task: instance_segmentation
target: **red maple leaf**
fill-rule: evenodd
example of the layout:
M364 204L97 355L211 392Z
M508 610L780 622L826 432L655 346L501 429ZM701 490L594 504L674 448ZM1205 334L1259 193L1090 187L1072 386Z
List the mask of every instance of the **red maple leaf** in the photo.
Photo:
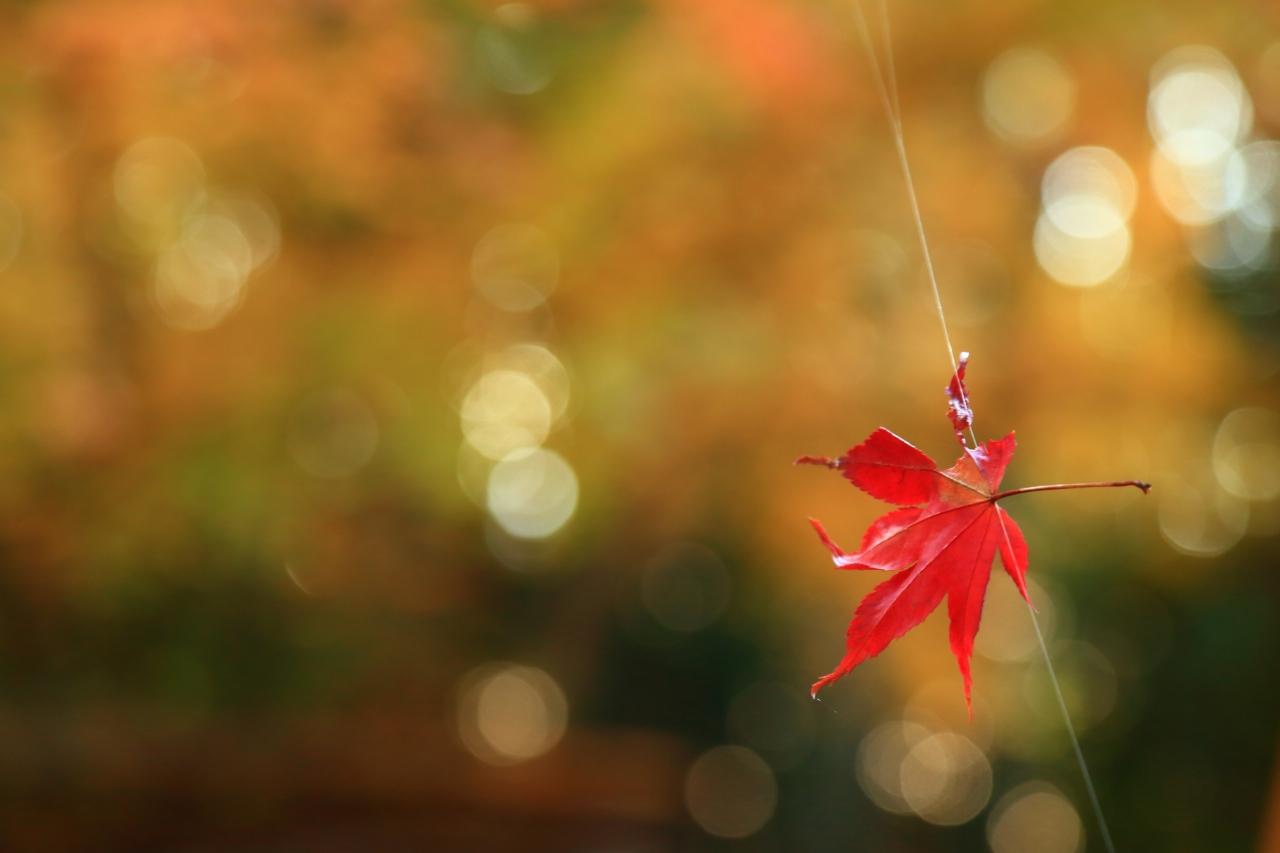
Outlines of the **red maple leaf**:
M859 605L848 628L845 655L837 667L812 685L812 694L845 675L926 618L946 596L950 620L950 644L962 674L966 704L972 714L970 661L994 556L999 551L1003 566L1029 603L1026 585L1027 545L1018 526L997 501L1026 492L1092 487L1135 486L1146 492L1150 485L1136 481L1046 485L1003 491L998 490L1015 448L1014 433L969 447L964 436L972 436L973 415L964 381L968 353L963 353L948 388L949 416L963 451L953 466L942 470L928 455L887 429L880 428L840 458L801 456L795 463L832 467L872 497L901 506L875 520L867 529L857 552L841 550L817 519L809 519L839 568L897 572L867 595Z

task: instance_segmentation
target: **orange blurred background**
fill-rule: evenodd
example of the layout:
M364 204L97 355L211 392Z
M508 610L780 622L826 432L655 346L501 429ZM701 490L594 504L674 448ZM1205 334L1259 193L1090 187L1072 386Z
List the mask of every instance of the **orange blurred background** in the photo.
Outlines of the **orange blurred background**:
M807 686L839 660L845 623L874 580L833 571L805 518L818 515L847 544L884 508L833 474L790 466L800 453L838 454L884 424L946 463L954 451L942 392L950 371L901 175L849 2L745 0L646 3L292 0L271 3L73 1L0 4L0 629L0 846L7 850L830 850L1072 853L1102 847L1026 610L997 571L978 641L972 723L939 614L811 703ZM890 5L904 132L956 348L973 352L969 385L982 438L1017 429L1021 446L1005 485L1139 477L1155 490L1043 494L1009 503L1029 539L1033 587L1058 673L1120 850L1280 850L1280 789L1274 789L1280 664L1280 245L1280 11L1259 3L929 4L911 0Z

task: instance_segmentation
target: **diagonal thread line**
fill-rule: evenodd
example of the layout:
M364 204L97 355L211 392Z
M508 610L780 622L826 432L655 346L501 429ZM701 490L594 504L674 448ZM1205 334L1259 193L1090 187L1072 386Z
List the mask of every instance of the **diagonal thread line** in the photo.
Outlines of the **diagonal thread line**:
M1094 812L1107 853L1117 853L1089 770L1066 704L1054 666L1034 607L1029 600L1025 600L1030 617L1062 717L1069 736L1074 755L1081 771L1091 806ZM1008 553L1013 554L1014 550L1003 517L997 514Z
M877 0L885 60L891 79L888 84L873 42L860 0L853 0L857 29L870 65L877 92L890 125L900 168L903 174L915 227L943 337L953 374L959 369L947 321L937 278L906 150L890 39L889 16L884 0ZM1079 768L1108 853L1116 853L1113 841L1058 680L1053 664L1033 607L1027 602L1029 612ZM968 408L967 395L962 383L958 383L962 403ZM1009 552L1013 551L1002 517L1001 527ZM968 432L974 446L979 445L971 422Z
M890 98L894 111L900 122L901 112L898 93L897 78L893 55L890 28L890 20L885 0L877 0L877 9L881 31L882 47L886 63L886 76L888 80Z
M949 359L953 373L959 368L943 306L940 290L905 146L901 115L895 108L895 101L886 83L861 4L858 0L853 0L859 34L871 65L871 69L879 97L890 123L900 168L903 174L916 231ZM968 405L965 392L961 387L961 401ZM892 46L885 44L886 56L890 53ZM883 30L887 37L887 25Z

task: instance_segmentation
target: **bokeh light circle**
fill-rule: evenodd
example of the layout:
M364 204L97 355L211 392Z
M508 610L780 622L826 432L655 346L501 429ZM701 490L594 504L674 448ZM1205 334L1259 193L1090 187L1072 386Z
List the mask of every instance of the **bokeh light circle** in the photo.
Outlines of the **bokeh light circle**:
M567 523L574 513L578 500L578 482L574 470L565 459L553 451L539 448L531 451L517 451L497 463L489 473L487 489L487 507L492 517L506 533L521 539L541 539L553 535Z
M982 91L983 115L988 128L1001 137L1013 143L1027 146L1047 143L1059 137L1071 120L1076 98L1076 85L1071 75L1059 61L1045 51L1031 47L1022 46L1010 49L993 60L983 76Z
M1080 237L1064 232L1047 213L1042 213L1035 226L1033 246L1036 257L1043 270L1061 284L1080 287L1096 286L1111 279L1124 268L1129 256L1131 241L1128 226L1113 219L1120 226L1097 237Z
M1216 159L1192 165L1180 165L1157 149L1152 156L1150 171L1153 189L1160 204L1176 220L1185 225L1201 225L1215 222L1245 204L1250 188L1250 177L1248 165L1242 153L1233 149Z
M1060 229L1071 235L1085 238L1101 236L1119 227L1131 217L1137 197L1137 185L1132 169L1120 156L1110 149L1098 146L1080 146L1064 152L1047 167L1041 182L1041 196L1045 211ZM1101 218L1097 222L1083 214L1093 214Z
M515 370L500 369L488 372L479 377L466 392L461 405L461 423L465 439L483 455L493 460L499 460L515 452L540 446L547 436L552 422L551 405L538 383L526 373Z
M734 745L723 745L709 749L697 758L688 770L685 781L685 803L691 817L707 833L718 837L732 839L745 838L755 834L772 818L777 804L778 788L773 772L760 756L748 748Z
M925 726L912 722L898 720L880 724L864 736L859 746L855 767L858 782L869 798L881 809L896 814L909 814L913 810L904 797L901 772L903 763L915 745L929 737L931 733Z
M990 764L983 752L968 738L952 732L940 732L928 736L915 743L904 758L899 769L902 798L912 811L927 822L946 826L961 825L974 817L987 805L992 789L992 774Z
M474 249L471 261L471 273L474 286L483 297L496 307L513 312L529 311L541 305L557 284L560 270L559 254L549 235L534 225L514 223L494 227L479 240Z
M1030 782L1019 786L1003 796L992 811L987 826L987 839L993 853L1076 853L1082 849L1084 837L1082 825L1078 814L1070 802L1053 786L1040 782Z
M152 239L158 239L179 227L183 215L204 194L205 172L201 159L187 144L173 138L155 137L138 140L122 153L115 164L113 182L116 201L130 220L155 234Z
M1272 409L1257 407L1247 407L1233 410L1222 420L1215 434L1212 451L1212 458L1215 477L1222 488L1235 497L1258 501L1267 501L1280 497L1280 414Z
M982 616L981 628L975 639L975 650L987 659L1003 663L1014 663L1031 659L1038 651L1038 642L1026 602L1012 582L1004 583L993 580L989 586ZM1047 592L1031 578L1026 578L1029 596L1038 610L1037 619L1046 641L1053 639L1057 621L1055 605Z
M561 360L547 347L537 343L520 343L508 347L493 358L494 367L521 373L533 380L546 397L553 423L565 415L570 401L570 381L568 372Z
M1247 136L1252 126L1252 107L1250 99L1233 65L1217 50L1204 46L1184 46L1168 53L1153 67L1151 88L1148 100L1148 125L1163 155L1180 166L1201 166L1221 159L1230 153L1236 143Z
M459 734L464 745L473 756L487 763L502 766L528 761L549 752L563 738L568 722L568 702L561 688L549 674L535 667L506 664L494 664L475 671L463 680L458 703L457 721Z
M1177 550L1188 555L1203 557L1217 556L1229 550L1243 538L1249 523L1249 503L1227 491L1207 477L1197 477L1193 482L1178 476L1161 477L1160 495L1157 516L1160 531L1165 540Z

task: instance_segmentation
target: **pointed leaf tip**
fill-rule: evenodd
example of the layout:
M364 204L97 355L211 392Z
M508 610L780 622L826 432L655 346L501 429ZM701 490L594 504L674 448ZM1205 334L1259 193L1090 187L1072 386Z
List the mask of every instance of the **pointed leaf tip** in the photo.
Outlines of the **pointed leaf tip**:
M1028 566L1028 547L1023 534L1018 524L1003 508L998 508L997 513L1000 529L999 551L1002 563L1007 573L1014 582L1020 594L1026 602L1034 608L1026 583L1026 574Z
M830 536L823 525L818 519L810 517L809 521L822 543L830 552L837 565L840 565L840 559L845 557L846 553Z
M873 589L858 606L847 631L845 655L836 668L813 685L815 693L877 654L928 616L944 598L950 597L951 645L965 681L966 694L971 691L970 660L992 563L1003 542L1000 525L1002 509L996 505L971 454L966 452L952 469L929 475L955 487L937 490L925 505L897 508L871 523L856 554L839 551L818 523L813 527L832 554L837 567L894 572L891 578ZM992 466L990 484L994 490L1013 450L1011 439L1005 453L999 454L1001 464ZM1011 567L1025 568L1025 551L1006 546Z
M1053 490L1134 486L1148 493L1152 484L1134 480L1044 485L1000 491L999 485L1016 448L1014 434L969 446L964 433L972 429L973 415L964 381L969 354L962 352L948 387L949 416L963 450L955 464L943 471L925 454L883 427L839 458L802 456L795 463L832 466L870 495L900 506L870 523L856 552L843 551L815 518L809 521L838 568L890 572L894 574L866 595L856 609L846 633L845 653L836 668L813 684L809 693L816 702L825 686L845 676L920 623L947 597L952 649L962 676L965 704L970 722L973 718L971 659L995 555L1032 610L1036 610L1027 588L1028 550L1020 527L998 502L1014 495Z

